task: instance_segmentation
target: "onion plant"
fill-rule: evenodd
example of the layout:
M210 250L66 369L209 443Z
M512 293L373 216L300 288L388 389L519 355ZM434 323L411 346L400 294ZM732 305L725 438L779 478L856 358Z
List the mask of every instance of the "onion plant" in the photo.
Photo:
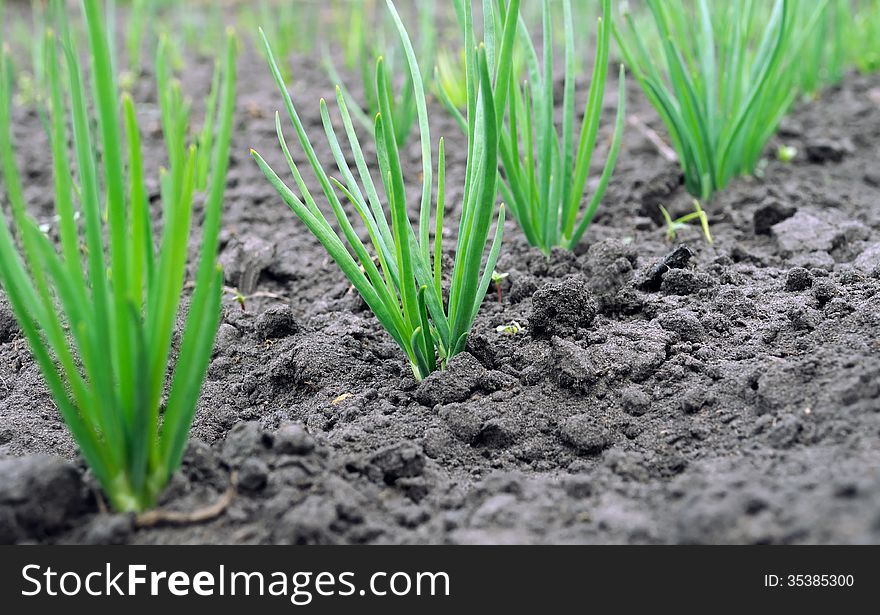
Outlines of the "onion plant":
M625 96L623 66L619 73L617 115L603 171L587 203L583 203L593 152L596 147L606 82L611 31L611 0L603 0L592 77L578 137L575 142L575 30L570 0L563 0L564 26L564 78L561 135L555 120L553 25L550 0L544 0L542 17L543 27L543 63L539 60L524 21L520 20L520 40L523 45L528 78L518 87L511 83L509 115L501 130L500 157L503 164L502 194L529 243L548 254L553 247L573 248L581 239L596 213L614 169L621 142L625 115ZM449 103L451 113L458 113Z
M624 24L614 30L623 57L666 126L683 171L687 190L695 197L705 199L725 187L732 178L754 172L767 142L799 92L794 64L803 61L801 51L826 1L800 3L795 0L733 0L722 2L703 0L645 0L662 45L657 49L648 47L630 12L623 14ZM795 20L795 7L811 13L805 21Z
M376 89L375 60L382 55L389 78L386 83L389 93L388 100L395 130L395 139L399 148L406 144L416 124L418 114L414 84L411 74L403 64L405 51L401 45L387 44L383 27L377 27L371 43L361 34L352 37L363 41L360 53L356 55L362 86L363 96L361 104L345 85L328 49L323 50L324 64L329 76L339 87L352 117L367 132L373 131L373 119L380 111L379 94ZM419 18L419 43L416 55L417 64L430 65L435 54L435 32L433 11L423 7L417 11ZM366 4L362 2L353 6L353 14L361 14L354 22L361 28L371 27ZM394 93L393 75L403 74L403 83L398 95Z
M223 42L222 38L225 31L224 3L218 2L208 2L200 5L192 2L178 2L174 4L176 9L171 17L175 20L171 27L180 36L185 48L203 58L213 58L216 54L216 50L222 46Z
M23 19L17 10L0 15L1 33L5 45L15 48L20 51L26 50L27 59L13 72L17 87L17 100L22 106L35 107L38 111L42 110L45 99L45 86L43 54L45 45L41 36L34 36L34 32L44 31L48 11L35 1L31 6L30 20Z
M341 4L338 0L333 5L334 22L337 26L338 38L344 49L345 66L349 70L354 70L359 66L362 54L366 46L367 31L370 26L367 17L369 12L367 9L366 0L341 0Z
M259 2L241 2L239 21L256 31L259 23L280 59L279 68L287 81L291 79L290 58L295 52L310 53L316 48L320 31L319 22L319 11L321 4L316 0L259 0ZM257 41L258 50L263 50L261 42Z
M132 0L125 33L125 43L127 58L127 67L133 77L141 75L141 64L142 50L151 22L155 18L153 5L147 0Z
M372 118L380 112L379 95L375 88L375 60L382 55L389 75L400 74L400 60L396 54L384 55L376 48L366 45L359 56L360 62L360 73L363 84L363 104L359 103L357 99L345 85L340 74L334 65L329 52L324 52L324 65L331 80L335 82L347 104L351 116L365 131L372 132L373 126ZM385 86L389 89L389 111L392 117L395 130L395 139L399 148L405 145L415 125L417 118L417 108L411 76L408 72L403 72L405 82L396 96L390 78Z
M842 78L846 67L845 38L848 23L852 19L850 12L852 5L851 0L822 0L819 20L811 20L812 13L803 6L796 6L795 17L797 27L813 27L803 35L807 36L803 51L802 60L796 66L800 73L799 84L804 94L814 98L821 89L838 83ZM806 2L815 4L816 0L799 0L799 4Z
M167 79L167 59L160 48L157 61L159 66L162 124L169 157L167 171L161 172L162 233L153 230L135 104L127 94L119 98L112 71L110 47L100 2L83 0L91 83L87 82L62 9L56 35L49 32L46 59L51 151L59 249L28 214L11 133L10 57L4 53L0 66L0 161L11 218L0 210L0 278L18 322L65 423L114 509L133 512L153 506L172 473L179 467L219 321L222 275L217 264L218 237L231 137L235 89L235 41L231 33L227 39L216 136L210 152L187 144L187 111L178 85ZM205 201L200 255L187 315L180 310L198 169L204 156L210 158L210 179ZM183 323L175 366L169 371L172 337L179 317Z
M465 56L463 50L455 51L443 48L437 54L434 76L434 91L440 96L446 96L453 107L459 110L465 110L467 102L467 90Z
M464 348L469 331L486 292L499 254L504 214L501 208L488 257L485 253L496 208L498 147L497 118L505 112L519 0L509 0L499 45L493 36L476 46L471 27L466 42L468 50L468 155L454 263L446 302L443 284L442 256L443 215L446 202L444 140L439 141L433 247L430 240L434 169L424 85L412 43L392 1L385 1L404 50L404 57L416 102L422 155L421 200L417 231L412 228L407 211L407 191L390 105L387 68L380 57L375 70L380 109L373 126L384 200L380 197L359 142L345 98L339 89L335 97L356 171L351 169L333 126L325 100L320 105L325 134L342 180L331 178L320 162L295 108L268 41L264 38L265 52L300 144L342 231L335 231L308 189L283 135L280 116L276 113L276 128L280 145L294 179L298 194L288 187L258 153L252 152L258 165L286 203L317 238L409 360L415 378L422 379ZM372 251L359 237L337 191L349 201L367 230ZM470 0L457 0L457 7L472 25ZM494 64L497 55L498 69L494 85L488 67Z
M880 0L856 0L852 13L852 19L844 35L847 58L861 72L865 74L880 71L880 17Z

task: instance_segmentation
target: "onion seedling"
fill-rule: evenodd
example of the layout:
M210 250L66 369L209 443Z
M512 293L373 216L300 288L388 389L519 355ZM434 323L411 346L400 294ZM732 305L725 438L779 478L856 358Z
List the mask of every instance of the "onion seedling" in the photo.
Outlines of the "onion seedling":
M330 79L336 84L345 100L352 118L367 132L373 132L373 119L380 111L379 96L375 88L375 61L379 56L383 57L389 75L400 74L398 55L393 53L384 55L377 49L366 45L359 56L361 63L360 72L363 82L363 107L344 84L340 74L334 65L329 51L324 50L324 65ZM417 118L417 108L410 73L404 72L405 81L399 95L395 95L390 80L386 85L390 92L389 107L395 130L395 140L399 148L405 145L415 125Z
M563 0L564 22L564 82L561 135L554 119L555 108L553 35L550 0L543 0L543 63L539 60L524 21L520 19L519 34L524 50L524 60L528 76L521 86L511 83L508 119L500 124L500 158L503 164L501 193L529 243L547 254L557 245L571 250L581 239L596 214L614 169L621 142L625 115L625 95L623 66L619 73L617 115L603 171L585 206L582 202L586 190L592 155L596 146L604 96L611 32L611 0L603 0L592 78L577 142L575 142L575 30L570 0ZM441 90L441 98L462 128L466 126L450 95Z
M502 194L530 244L549 254L551 249L558 246L573 249L581 239L596 214L614 169L621 142L625 116L625 82L623 66L619 70L616 119L603 171L585 206L582 202L586 190L592 155L596 146L604 96L611 36L611 0L602 0L602 13L598 18L598 35L592 77L577 143L574 137L575 95L575 33L570 0L563 0L564 22L564 76L561 136L557 130L554 118L555 101L554 86L553 38L549 0L543 0L543 68L539 63L534 47L526 33L524 37L529 78L520 88L512 87L509 117L502 134L501 147L504 175Z
M128 16L125 37L125 42L127 57L127 67L134 79L141 75L141 58L143 45L149 25L155 17L153 13L153 5L147 0L132 0L130 7L130 12Z
M370 27L366 5L366 0L343 0L341 6L338 2L333 5L334 22L340 24L345 21L343 15L348 14L347 27L338 27L338 34L339 41L344 47L345 66L351 71L359 66L362 54L366 46L366 31Z
M846 62L844 37L847 29L847 22L851 21L850 11L851 7L851 0L832 0L822 3L820 18L811 25L811 12L799 5L795 12L796 28L813 28L803 34L806 38L801 61L796 65L799 72L799 85L804 94L812 98L816 97L821 89L838 83L843 77ZM807 2L815 3L815 0L799 0L800 3Z
M666 126L684 174L686 188L692 195L705 201L732 179L755 171L765 146L799 92L793 63L802 61L800 53L827 1L808 2L811 10L808 18L795 20L795 8L808 8L794 0L776 0L770 5L759 0L732 0L724 2L673 0L646 0L654 25L660 36L660 49L649 48L630 13L623 14L625 25L614 30L623 57Z
M856 0L851 19L844 38L848 61L855 65L858 70L864 74L880 71L880 21L880 0Z
M217 2L210 2L200 5L190 2L181 2L177 4L178 9L173 17L177 22L174 28L181 36L186 48L202 58L213 58L216 54L216 50L222 46L222 35L226 31L224 9L225 3Z
M36 108L45 124L43 114L46 86L44 63L45 42L41 36L33 34L45 30L49 11L37 1L31 4L30 20L23 18L18 11L12 11L8 14L0 15L2 27L0 34L4 39L4 44L27 51L27 62L23 62L17 70L10 69L17 85L16 102L22 106Z
M153 13L154 6L145 0L133 0L130 5L125 32L126 68L119 74L119 86L124 91L131 91L142 73L142 51L149 27L155 17Z
M467 92L465 54L461 49L457 53L443 47L437 54L434 78L434 91L441 95L445 95L453 106L459 110L465 110L467 102Z
M387 81L389 106L395 130L395 139L398 147L404 146L408 140L416 123L418 113L411 73L402 64L405 52L402 46L386 45L384 33L380 26L377 37L378 42L371 44L365 41L357 57L363 92L363 104L359 104L356 98L346 86L334 64L330 51L326 47L323 51L325 69L329 76L339 87L352 117L366 132L373 132L373 119L381 111L375 76L375 62L379 55L383 57L387 73L391 76L403 74L404 81L399 94L395 95L391 77ZM417 10L419 17L419 47L416 57L417 63L424 65L432 61L434 56L435 34L433 11L424 8ZM362 2L354 11L361 13L360 25L368 24L365 7Z
M259 23L280 59L279 68L287 81L291 79L290 63L291 57L295 52L310 53L315 49L321 29L319 22L319 10L322 6L315 0L261 0L257 2L241 2L240 20L255 32ZM256 41L257 47L261 52L263 48L261 41Z
M235 39L230 33L226 45L222 94L212 152L186 145L187 127L178 85L162 90L162 124L169 155L169 169L161 174L162 232L153 234L135 106L129 95L118 96L111 63L110 46L99 1L83 0L92 84L87 83L63 11L58 11L58 36L49 32L46 61L50 134L60 252L28 214L11 134L10 58L5 52L0 63L0 163L12 221L0 210L0 278L22 332L68 429L115 510L136 512L152 506L181 460L218 325L223 276L217 264L218 239L235 101ZM173 369L169 374L169 358L184 282L197 170L202 156L211 158L199 261ZM168 65L160 47L157 64ZM67 157L72 136L73 160ZM68 131L68 108L73 132Z
M439 141L433 247L430 240L434 168L424 87L414 48L392 0L385 2L399 36L416 103L422 156L421 201L417 231L412 228L407 211L407 193L390 105L387 69L381 57L375 69L380 108L373 126L386 210L371 176L344 97L338 88L336 98L356 172L352 171L332 125L326 101L319 103L326 136L342 180L332 179L320 163L298 115L267 39L263 36L265 53L301 146L342 231L336 231L319 208L290 152L282 131L280 115L276 113L278 139L299 193L292 191L258 153L252 152L255 161L286 203L317 238L409 360L414 375L419 381L465 348L466 339L489 285L499 253L504 214L501 208L488 258L485 254L496 209L498 149L497 117L504 113L511 72L511 58L520 0L511 0L498 47L493 37L476 46L470 29L465 40L468 50L468 153L460 221L448 300L444 301L442 258L443 213L446 202L444 140ZM372 252L360 239L336 192L337 188L348 200L367 229ZM470 0L458 1L457 7L471 24ZM498 69L494 86L488 69L497 56Z

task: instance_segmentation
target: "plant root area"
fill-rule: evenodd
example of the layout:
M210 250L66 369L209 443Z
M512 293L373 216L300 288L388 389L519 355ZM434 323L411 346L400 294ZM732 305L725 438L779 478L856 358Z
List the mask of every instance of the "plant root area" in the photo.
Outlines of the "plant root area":
M464 353L419 384L400 352L313 237L280 200L247 154L252 146L278 169L286 168L275 138L274 112L282 103L262 59L251 51L240 57L240 91L220 257L230 286L246 296L243 306L229 293L182 469L174 476L151 523L108 512L56 410L5 300L0 300L0 542L68 543L880 543L880 127L880 79L853 74L814 101L799 103L770 145L758 177L737 180L706 204L715 244L707 244L698 225L684 229L670 243L657 205L663 204L676 217L692 210L678 166L657 150L663 126L632 82L627 89L630 120L614 178L594 224L576 252L555 251L548 257L528 246L510 221L497 271L510 274L489 290ZM17 109L16 135L31 211L42 223L52 223L51 170L46 138L36 113ZM325 165L333 161L321 127L317 98L334 99L332 86L316 64L297 57L292 94ZM440 105L431 102L432 140L447 137L447 231L455 237L467 145ZM135 87L154 196L163 153L152 75L146 74ZM420 152L416 135L404 150L412 214L418 209ZM184 85L196 99L210 87L211 64L198 61ZM614 80L608 86L599 152L605 151L616 99ZM781 163L774 154L780 144L798 148L793 162ZM298 144L290 142L296 161L306 164Z

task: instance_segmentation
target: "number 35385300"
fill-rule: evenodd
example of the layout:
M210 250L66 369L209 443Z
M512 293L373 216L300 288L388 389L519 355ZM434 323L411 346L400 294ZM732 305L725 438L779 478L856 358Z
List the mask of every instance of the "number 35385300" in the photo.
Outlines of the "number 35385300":
M765 586L770 587L852 587L854 584L854 576L845 574L792 574L782 575L766 574L764 580Z

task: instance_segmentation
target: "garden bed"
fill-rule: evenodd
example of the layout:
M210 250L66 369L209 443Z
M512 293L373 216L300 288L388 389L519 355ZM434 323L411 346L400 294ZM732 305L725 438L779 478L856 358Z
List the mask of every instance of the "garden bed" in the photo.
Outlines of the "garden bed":
M761 179L738 180L706 204L715 244L707 245L697 225L668 242L657 205L683 215L691 206L676 164L664 158L648 137L663 127L634 83L628 83L628 124L619 161L599 214L578 250L545 255L528 245L509 221L497 270L509 275L489 290L466 348L447 368L417 384L397 348L314 238L282 203L247 153L253 147L281 166L272 118L281 101L262 59L249 48L239 59L240 87L220 253L228 284L248 296L243 307L229 295L184 463L162 499L161 508L189 513L222 504L198 523L103 513L97 488L81 462L4 299L0 312L0 542L85 543L877 543L880 535L880 79L849 74L841 85L796 108L771 146ZM37 116L20 110L15 133L29 201L39 219L51 223L51 171L46 138ZM293 91L308 131L321 132L317 99L333 95L325 75L312 60L296 58ZM435 101L431 103L432 135L446 137L448 186L462 186L466 146L456 126ZM159 126L151 77L135 92L146 127ZM212 66L203 62L187 70L187 91L207 90ZM158 133L143 138L150 179L164 155ZM407 148L408 178L417 186L420 155L416 138ZM788 164L774 159L778 144L797 147L798 155ZM458 194L450 190L446 226L457 224ZM616 86L609 82L605 127L614 115Z

